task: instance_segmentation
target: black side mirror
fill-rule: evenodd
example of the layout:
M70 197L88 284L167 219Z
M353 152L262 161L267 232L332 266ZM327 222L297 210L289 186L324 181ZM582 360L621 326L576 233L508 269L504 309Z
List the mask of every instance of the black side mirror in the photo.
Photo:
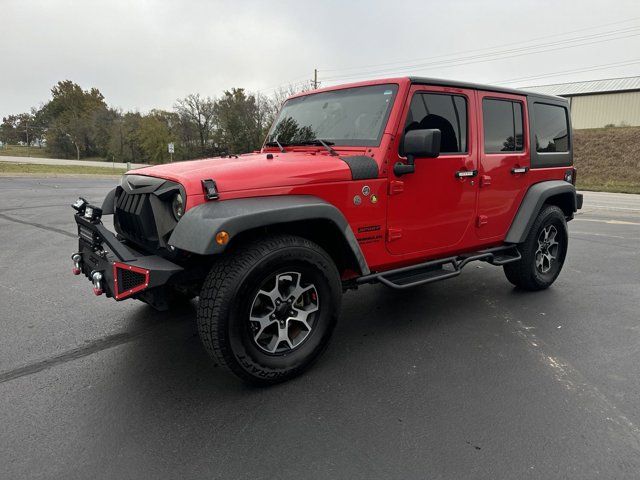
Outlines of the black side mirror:
M414 161L415 157L420 157L435 158L439 156L441 143L441 131L438 129L418 129L409 131L404 135L403 144L403 149L404 153L407 157L407 163L403 163L399 162L394 165L394 173L399 176L409 173L413 173L415 169Z
M439 156L441 143L441 131L438 129L420 129L416 130L412 130L406 133L403 140L403 148L406 156L420 157L435 158Z

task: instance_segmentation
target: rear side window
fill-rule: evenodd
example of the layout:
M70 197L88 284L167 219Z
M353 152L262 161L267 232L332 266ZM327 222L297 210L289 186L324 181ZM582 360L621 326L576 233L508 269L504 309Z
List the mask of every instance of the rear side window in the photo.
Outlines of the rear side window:
M441 133L441 154L467 152L467 106L465 97L457 95L452 95L432 93L416 93L412 99L405 126L405 132L418 129L439 129Z
M566 152L569 150L568 129L567 113L565 107L539 103L534 103L534 121L536 148L537 152Z
M485 153L498 153L523 151L523 132L522 103L507 100L483 99L483 108L484 142Z

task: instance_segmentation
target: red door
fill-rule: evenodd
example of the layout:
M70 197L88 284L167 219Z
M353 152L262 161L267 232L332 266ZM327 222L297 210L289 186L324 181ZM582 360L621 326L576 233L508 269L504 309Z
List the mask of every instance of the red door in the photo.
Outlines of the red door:
M477 177L457 177L457 172L472 172L466 175L472 175L477 171L476 112L475 91L455 88L418 85L413 85L403 109L402 121L398 128L394 150L390 157L390 178L388 204L387 248L390 253L398 255L409 255L421 252L427 255L444 253L448 250L455 250L466 232L473 223L476 207ZM397 178L392 171L392 165L397 161L406 161L401 152L402 137L406 131L418 128L439 128L442 134L441 155L437 158L415 158L415 172Z
M478 209L478 215L476 221L476 235L480 240L501 239L506 233L526 191L526 177L530 162L527 113L525 97L491 92L477 92L477 103L478 117L480 121L479 138L480 151Z

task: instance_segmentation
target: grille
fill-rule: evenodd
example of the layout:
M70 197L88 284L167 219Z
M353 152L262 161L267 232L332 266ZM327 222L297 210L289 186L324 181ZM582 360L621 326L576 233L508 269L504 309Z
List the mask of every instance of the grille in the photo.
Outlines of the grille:
M157 233L154 216L150 201L150 194L146 193L142 194L130 194L122 190L117 198L115 211L116 215L115 219L118 230L127 237L136 242L144 245L157 244Z
M128 270L119 269L120 277L119 286L120 291L127 291L139 286L145 283L145 278L146 278L144 274Z

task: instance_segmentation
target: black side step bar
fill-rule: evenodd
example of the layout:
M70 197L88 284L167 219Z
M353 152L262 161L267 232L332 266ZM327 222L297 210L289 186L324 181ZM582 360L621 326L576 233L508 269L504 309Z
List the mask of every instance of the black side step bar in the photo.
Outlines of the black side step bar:
M398 289L404 289L454 277L460 274L463 267L470 262L479 260L487 262L493 265L499 266L520 260L521 256L515 245L507 245L469 253L455 257L450 257L433 260L418 264L382 272L369 274L356 279L356 284L374 283L379 282L391 288Z

